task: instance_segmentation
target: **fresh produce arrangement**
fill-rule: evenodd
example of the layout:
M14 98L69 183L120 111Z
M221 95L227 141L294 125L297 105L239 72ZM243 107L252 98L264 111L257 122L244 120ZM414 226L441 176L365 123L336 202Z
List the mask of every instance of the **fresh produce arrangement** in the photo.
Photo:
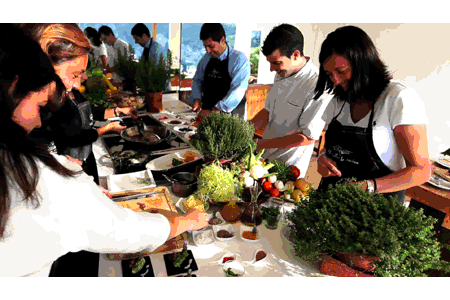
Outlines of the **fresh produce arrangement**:
M88 78L86 81L85 86L80 86L80 92L82 92L85 98L90 101L91 104L96 107L98 106L102 106L106 108L112 108L112 104L107 100L111 98L111 95L117 93L117 88L113 86L109 80L100 68L95 67L87 70L86 73Z
M438 241L433 229L434 218L424 216L421 211L406 208L394 198L389 201L378 193L368 193L362 189L362 184L352 184L348 182L339 184L324 191L310 189L308 194L309 200L296 203L295 209L287 215L290 225L290 239L294 242L296 255L305 260L324 260L323 270L340 266L328 257L359 266L368 274L375 276L425 276L425 271L429 269L449 271L449 263L440 259L442 244ZM334 272L330 275L345 276L350 276L348 271L342 270L340 275ZM362 275L352 271L353 276ZM300 183L299 188L306 186ZM357 255L361 258L356 260Z
M209 165L203 167L200 172L198 179L198 189L196 193L203 201L218 202L229 202L232 196L235 195L235 180L232 172L227 169L222 167L218 162L216 162Z

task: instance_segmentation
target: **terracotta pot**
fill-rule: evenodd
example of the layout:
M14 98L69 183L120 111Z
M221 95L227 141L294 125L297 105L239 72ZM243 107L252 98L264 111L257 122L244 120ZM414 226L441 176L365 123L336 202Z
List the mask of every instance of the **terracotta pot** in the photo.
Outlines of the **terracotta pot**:
M381 261L380 260L380 259L372 255L368 255L359 253L347 254L349 253L344 253L339 255L339 259L346 264L358 270L365 272L372 272L376 269L375 260Z
M330 256L322 256L323 259L320 264L320 272L325 275L341 277L373 277L372 275L366 274L350 267L336 259Z
M162 92L153 93L147 92L145 94L145 100L146 100L149 112L161 112L163 107L162 104Z

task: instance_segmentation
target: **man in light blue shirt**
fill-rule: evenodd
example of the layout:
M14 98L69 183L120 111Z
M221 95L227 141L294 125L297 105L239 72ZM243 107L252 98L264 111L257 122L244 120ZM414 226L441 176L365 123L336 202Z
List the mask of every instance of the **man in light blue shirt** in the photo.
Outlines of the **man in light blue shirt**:
M149 59L155 60L158 64L160 59L164 52L162 45L160 44L154 39L150 35L148 27L142 23L138 23L132 28L131 33L136 43L143 47L144 49L141 59L144 59L146 62ZM166 90L171 90L170 82L170 78L166 83Z
M192 106L194 111L200 111L200 118L206 118L213 110L237 114L246 121L246 94L250 73L250 64L245 54L229 47L226 41L225 32L222 25L218 23L205 23L202 27L200 33L200 37L207 52L198 64L196 73L193 79L192 90L192 94L188 101Z

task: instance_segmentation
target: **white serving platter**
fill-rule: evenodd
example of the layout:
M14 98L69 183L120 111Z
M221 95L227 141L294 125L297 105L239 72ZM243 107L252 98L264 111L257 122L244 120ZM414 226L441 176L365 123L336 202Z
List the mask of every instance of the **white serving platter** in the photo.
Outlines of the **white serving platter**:
M124 174L112 174L107 177L108 188L110 192L118 192L139 189L143 189L147 188L156 187L156 183L155 182L152 174L150 170L142 171ZM146 184L141 182L142 179L147 179L152 183Z
M442 178L434 174L433 173L428 181L428 183L429 183L434 186L442 189L449 190L450 190L450 182L449 182Z
M165 171L173 169L173 168L182 167L186 166L195 162L203 157L197 150L191 149L185 149L176 152L159 157L150 161L146 164L146 168L149 170L154 171ZM173 157L182 161L184 160L184 156L187 151L191 151L195 153L196 157L193 161L176 166L173 166L172 163Z

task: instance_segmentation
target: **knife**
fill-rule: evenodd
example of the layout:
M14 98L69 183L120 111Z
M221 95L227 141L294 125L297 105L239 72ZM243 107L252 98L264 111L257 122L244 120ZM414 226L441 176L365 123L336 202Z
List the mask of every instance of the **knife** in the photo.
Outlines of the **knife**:
M152 192L140 194L130 195L131 196L116 197L112 199L112 200L116 202L121 201L135 200L145 198L147 198L152 195L157 194L164 193L160 191L158 192Z

